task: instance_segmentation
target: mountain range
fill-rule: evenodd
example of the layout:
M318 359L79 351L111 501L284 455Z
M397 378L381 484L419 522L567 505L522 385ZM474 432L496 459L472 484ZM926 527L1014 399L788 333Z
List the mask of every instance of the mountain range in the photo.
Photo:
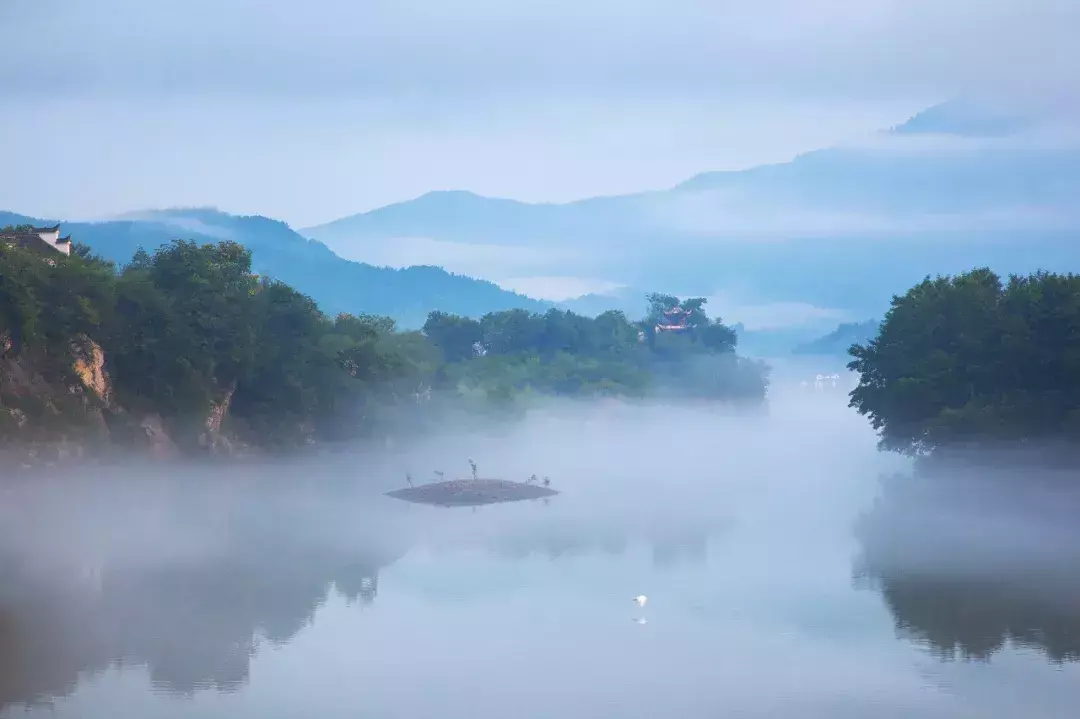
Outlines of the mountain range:
M819 325L881 314L892 296L928 275L957 272L987 264L1003 273L1076 267L1080 256L1080 205L1080 147L1041 116L1002 112L959 101L934 106L860 144L812 151L783 163L735 171L703 173L667 190L554 204L532 204L456 191L427 193L419 198L300 230L301 234L321 240L337 253L354 259L398 263L404 258L438 257L440 264L490 277L575 276L630 287L662 288L681 294L736 297L740 304L802 303L821 316ZM596 305L619 298L600 291L586 303ZM719 313L736 321L743 319L720 306Z
M742 342L767 355L818 338L839 324L882 314L892 297L927 275L958 272L983 264L1003 273L1074 269L1080 262L1080 148L1036 115L993 112L966 102L937 105L857 145L811 151L788 162L736 171L705 172L667 190L546 205L484 197L465 191L443 191L297 231L280 221L201 208L145 211L103 222L65 222L62 231L121 264L140 246L151 250L177 237L205 241L232 238L252 249L255 271L287 282L313 297L326 312L368 312L393 316L404 327L418 327L433 308L473 316L514 306L539 312L556 306L591 315L615 307L636 318L644 311L643 295L650 290L711 297L710 312L737 326ZM617 287L554 303L507 290L507 278L577 278ZM54 224L49 220L0 212L0 224Z
M252 251L254 272L284 281L314 298L326 313L370 313L393 317L405 328L421 327L429 312L436 309L471 316L502 309L519 308L542 312L553 305L505 290L488 281L457 275L434 266L413 266L399 270L342 259L320 242L302 237L282 222L258 216L236 216L211 209L173 209L135 213L115 221L62 223L64 234L71 234L74 240L89 245L95 253L123 265L140 246L149 251L178 238L210 243L231 238ZM56 221L0 212L0 227L19 224L47 225Z
M880 325L879 320L868 320L864 322L840 324L837 328L828 334L811 341L797 345L792 351L793 354L800 355L829 356L848 359L848 349L854 344L865 344L877 336Z

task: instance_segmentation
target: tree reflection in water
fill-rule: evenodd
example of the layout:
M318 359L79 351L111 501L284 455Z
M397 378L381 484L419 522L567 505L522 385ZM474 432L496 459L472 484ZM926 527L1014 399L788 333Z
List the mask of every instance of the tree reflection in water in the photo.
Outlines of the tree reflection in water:
M202 483L189 477L147 479L104 495L94 482L26 487L0 509L0 708L44 702L72 693L83 676L123 665L144 667L155 690L184 696L203 689L230 692L247 684L251 659L265 643L280 645L291 641L335 591L353 605L368 606L378 597L379 571L395 562L418 540L437 550L482 549L503 556L545 555L552 559L600 551L621 553L634 543L645 542L658 566L705 562L708 539L727 523L714 517L686 522L676 529L645 516L582 513L552 522L547 508L536 506L543 517L532 523L506 513L478 523L471 515L432 509L433 515L380 495L355 497L346 489L323 486L316 492L300 480Z
M857 579L880 591L901 635L927 647L940 659L987 660L1007 646L1037 649L1053 662L1080 661L1080 522L1080 494L1067 478L998 471L965 472L953 469L948 472L920 473L913 477L886 478L879 501L861 520L858 533L862 551L855 570Z
M351 602L371 603L377 594L379 570L402 556L409 545L402 531L391 531L376 517L350 512L350 524L337 524L324 505L305 503L300 495L271 489L255 495L221 489L205 490L159 483L152 498L142 491L115 501L108 516L101 513L101 506L75 488L64 502L35 489L20 495L22 522L5 510L0 554L0 710L11 705L40 703L72 692L81 676L119 666L145 666L155 690L184 695L202 689L232 691L247 682L250 660L264 641L277 645L291 641L335 590ZM134 530L131 517L153 515L156 532L125 535L122 530ZM131 537L152 537L153 546L141 551ZM46 532L84 532L79 538L46 536Z

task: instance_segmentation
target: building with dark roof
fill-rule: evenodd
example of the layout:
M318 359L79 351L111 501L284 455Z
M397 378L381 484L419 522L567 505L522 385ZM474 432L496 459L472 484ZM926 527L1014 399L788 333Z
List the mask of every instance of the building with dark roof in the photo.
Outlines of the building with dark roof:
M12 231L0 230L0 241L10 246L17 246L34 249L42 249L46 246L65 255L70 255L72 246L70 235L64 237L60 237L60 224L52 227L32 228L25 230L20 229Z

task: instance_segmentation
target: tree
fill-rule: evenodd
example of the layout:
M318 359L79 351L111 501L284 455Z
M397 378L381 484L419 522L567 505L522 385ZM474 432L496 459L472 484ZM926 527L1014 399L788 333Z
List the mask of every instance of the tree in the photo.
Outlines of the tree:
M484 332L478 321L436 311L430 313L422 329L424 335L437 347L442 351L446 362L458 362L476 356L475 346L483 340Z
M596 349L600 352L621 355L627 354L638 348L639 343L638 328L628 320L622 311L610 310L597 316L593 323L593 330Z
M664 313L681 306L678 297L659 293L651 293L646 296L647 308L646 321L653 323L660 321L663 317Z
M267 280L260 283L260 289L253 300L252 321L258 330L253 360L239 380L229 410L230 418L244 422L251 433L267 444L287 447L304 441L306 437L305 424L320 409L314 374L332 371L328 359L319 352L319 339L327 332L329 324L312 299L280 282Z
M1008 443L1025 443L1037 440L1073 442L1080 437L1080 276L1042 273L1010 279L1006 285L989 269L978 269L953 277L928 278L893 301L876 338L864 345L852 345L850 368L860 374L860 382L851 395L851 406L870 418L883 448L913 455L932 453L936 448Z
M699 337L705 348L714 353L734 353L737 346L737 334L731 327L723 324L719 318L715 318L706 325L699 329Z
M118 281L117 312L120 318L110 338L110 364L119 383L132 401L157 407L166 417L203 414L253 366L257 344L253 299L259 287L250 270L250 252L234 242L201 245L180 240L157 250L147 262L141 260L125 268Z
M520 308L505 311L488 313L479 319L483 334L481 342L488 352L501 355L535 351L541 347L544 337L545 321L540 317Z
M184 448L217 446L203 441L212 420L243 441L266 448L288 449L318 440L346 440L440 424L439 407L474 409L516 416L533 394L591 397L603 395L642 396L653 390L728 400L765 397L765 369L734 356L734 334L718 320L708 320L703 299L650 295L658 308L680 306L693 321L691 330L661 341L674 343L668 348L649 345L643 329L615 310L592 318L552 308L539 315L519 309L488 313L477 320L433 311L420 332L400 332L393 319L365 313L325 316L313 300L281 281L253 275L249 250L234 242L200 244L179 239L150 253L141 249L120 269L78 244L70 257L46 255L19 247L0 247L0 328L5 356L25 354L60 389L48 400L63 415L70 388L79 383L73 372L75 345L92 339L102 346L116 404L128 411L109 416L134 430L134 423L123 419L159 414L171 438ZM14 401L0 381L0 411ZM16 415L4 410L0 415L7 433Z

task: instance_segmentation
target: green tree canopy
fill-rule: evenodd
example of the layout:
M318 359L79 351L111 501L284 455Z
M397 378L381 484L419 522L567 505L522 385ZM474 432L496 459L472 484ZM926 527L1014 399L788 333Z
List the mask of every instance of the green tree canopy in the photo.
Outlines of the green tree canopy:
M895 297L876 338L864 345L852 345L850 368L860 374L860 382L851 395L851 405L868 417L879 432L883 448L910 454L925 454L939 447L1045 441L1071 443L1080 438L1080 276L1045 273L1010 277L1006 283L988 269L978 269L953 277L928 278L902 296Z
M651 295L647 301L659 308L679 307L692 319L685 332L656 341L651 322L631 323L622 312L610 311L593 318L555 309L539 314L516 309L470 318L433 311L421 332L400 332L392 319L361 313L326 317L311 298L278 281L253 274L249 250L234 242L199 243L179 239L150 253L140 250L119 270L80 245L71 256L6 245L0 249L0 328L12 356L28 350L61 386L73 382L73 342L81 337L101 345L115 401L134 415L158 414L177 444L203 447L212 418L219 417L232 433L253 444L283 449L320 440L349 440L398 427L438 423L436 407L512 409L534 393L573 396L668 394L716 399L763 400L768 376L764 367L735 356L735 333L704 313L704 300ZM11 401L0 385L0 411Z

